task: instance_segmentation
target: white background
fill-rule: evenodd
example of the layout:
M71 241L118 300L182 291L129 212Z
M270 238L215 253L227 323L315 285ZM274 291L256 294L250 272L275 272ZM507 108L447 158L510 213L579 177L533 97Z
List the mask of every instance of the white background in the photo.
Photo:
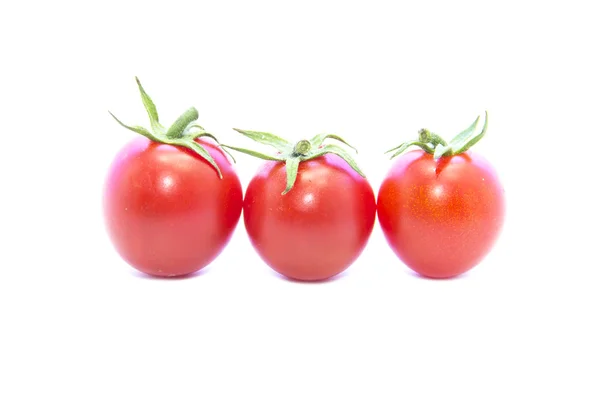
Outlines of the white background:
M599 399L600 393L598 218L597 170L599 93L598 14L591 1L543 1L295 2L126 2L4 1L0 7L0 132L2 136L0 198L0 399L192 399L332 399L352 397L367 399L471 399L544 398ZM376 224L370 243L360 259L337 279L321 284L301 284L283 280L260 261L246 238L242 223L223 254L201 273L185 280L146 279L119 259L105 234L100 205L103 181L113 155L134 135L111 120L109 109L127 123L148 125L134 80L137 74L156 103L163 122L171 121L192 104L200 111L200 123L225 142L258 148L230 128L265 130L296 140L326 131L340 134L360 149L358 160L376 191L390 163L382 152L414 136L422 126L450 137L487 109L490 113L489 133L475 148L495 165L506 189L508 210L504 232L484 263L457 280L433 281L416 277L393 256ZM236 167L245 186L260 162L240 155Z

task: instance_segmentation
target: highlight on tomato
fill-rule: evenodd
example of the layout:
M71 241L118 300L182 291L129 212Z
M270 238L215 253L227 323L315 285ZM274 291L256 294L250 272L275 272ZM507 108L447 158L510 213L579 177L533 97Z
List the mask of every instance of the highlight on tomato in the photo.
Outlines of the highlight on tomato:
M217 257L229 241L241 215L243 196L240 181L225 153L219 148L217 139L197 123L198 113L195 108L188 109L168 129L160 123L155 105L136 78L141 97L149 117L151 129L126 125L111 114L120 125L141 135L125 145L114 158L105 182L103 203L106 226L110 238L116 250L125 261L133 267L147 274L165 277L181 276L196 272L210 263Z
M388 151L395 151L391 158L398 157L383 182L378 193L377 208L379 222L389 245L404 264L423 276L434 278L449 278L462 274L479 264L492 249L502 229L505 212L504 190L497 174L491 164L482 156L469 150L486 134L488 123L487 111L482 131L477 130L479 117L466 129L448 142L426 129L421 130L417 140L407 142ZM413 145L420 149L403 153Z
M269 133L235 129L241 134L259 143L270 146L276 150L272 156L250 150L226 145L222 146L266 160L247 187L243 207L244 223L252 245L263 260L275 271L294 280L317 281L328 279L344 271L358 258L366 245L373 228L376 214L376 205L374 193L368 181L350 154L340 145L323 143L328 139L334 139L354 149L339 136L331 134L318 135L309 140L301 140L295 144Z

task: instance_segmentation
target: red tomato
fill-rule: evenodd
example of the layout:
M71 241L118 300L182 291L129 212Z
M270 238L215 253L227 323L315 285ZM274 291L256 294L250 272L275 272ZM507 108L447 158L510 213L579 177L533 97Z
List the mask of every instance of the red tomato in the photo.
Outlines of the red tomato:
M435 161L432 155L420 150L413 150L399 157L380 187L378 198L378 218L389 245L404 263L418 273L431 278L448 278L464 273L479 263L491 249L501 230L505 212L504 191L492 166L480 155L468 152L452 156L445 156Z
M110 169L105 187L104 208L107 227L111 239L119 254L132 266L145 273L158 276L179 276L198 271L217 257L229 240L241 214L242 200L242 190L240 182L229 161L219 148L207 140L197 139L213 158L223 174L223 180L219 179L217 172L208 162L190 150L181 147L158 143L140 136L124 147L116 157Z
M286 168L283 162L267 161L249 184L244 201L244 220L248 235L257 252L268 265L278 272L293 279L309 281L324 280L342 272L351 265L362 252L373 229L376 211L375 197L370 184L337 155L327 154L300 163L296 180L292 190L282 196L282 191L286 184Z

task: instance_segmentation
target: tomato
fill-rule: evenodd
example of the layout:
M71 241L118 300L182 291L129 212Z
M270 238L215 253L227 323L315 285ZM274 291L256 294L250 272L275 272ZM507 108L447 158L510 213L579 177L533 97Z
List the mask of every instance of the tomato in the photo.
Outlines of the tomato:
M398 159L381 185L378 196L378 219L388 242L399 258L408 266L420 274L435 278L445 278L462 274L481 262L485 255L490 251L500 232L503 224L505 207L502 187L494 170L484 158L471 152L442 158L437 163L432 156L419 149L408 153Z
M432 153L422 150L415 150L404 154L395 162L381 186L378 195L377 208L380 225L391 248L406 265L421 275L433 278L448 278L464 273L480 263L492 248L500 233L503 225L505 210L504 190L494 169L482 156L465 149L457 154L443 155L437 161Z
M231 165L221 150L207 141L199 140L218 165L223 175L222 181L210 164L187 149L159 143L141 137L133 140L120 151L110 169L107 180L104 199L105 216L109 234L118 252L124 260L137 269L148 274L162 276L179 276L197 271L214 260L228 242L240 217L242 205L242 190L240 182Z
M284 164L272 161L266 163L248 185L244 202L244 223L251 242L258 253L266 263L279 273L298 280L323 280L338 274L348 268L362 252L373 229L376 211L375 196L368 182L344 163L338 156L329 154L300 164L294 189L285 195L280 195L286 180L286 169Z
M153 127L151 132L139 127L129 127L116 120L122 125L143 135L131 141L117 154L109 170L104 189L104 212L107 231L114 246L122 258L133 267L147 274L166 277L190 274L203 268L218 256L228 242L240 218L243 198L240 181L231 164L221 149L205 137L215 138L194 122L197 117L196 109L189 109L168 131L159 124L154 105L137 81Z
M295 146L272 138L270 134L245 131L239 131L259 141L271 143L278 142L274 147L280 151L276 157L260 156L273 161L267 161L253 178L247 187L243 207L244 223L251 242L259 255L272 269L292 279L306 281L319 281L335 276L348 268L357 258L366 246L374 225L376 210L375 196L371 187L349 155L334 145L321 145L325 137L341 138L334 135L317 136L310 141L301 141ZM259 153L244 151L255 156Z

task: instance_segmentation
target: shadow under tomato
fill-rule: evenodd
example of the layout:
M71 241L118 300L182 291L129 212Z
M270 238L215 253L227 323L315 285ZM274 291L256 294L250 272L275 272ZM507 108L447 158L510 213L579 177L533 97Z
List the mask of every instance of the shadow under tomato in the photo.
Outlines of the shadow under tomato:
M409 268L406 272L406 273L414 278L418 278L418 279L430 281L452 281L456 280L467 279L468 277L468 271L462 274L453 277L445 278L437 278L425 276L418 273L410 269Z
M130 273L135 277L140 279L157 280L175 280L173 281L192 279L203 275L207 273L207 269L206 267L200 270L189 274L177 276L158 276L150 275L134 269Z
M272 269L270 273L281 280L297 284L315 285L326 284L331 283L343 279L348 275L346 271L341 272L341 273L331 277L323 280L309 281L301 280L288 277L277 272Z

